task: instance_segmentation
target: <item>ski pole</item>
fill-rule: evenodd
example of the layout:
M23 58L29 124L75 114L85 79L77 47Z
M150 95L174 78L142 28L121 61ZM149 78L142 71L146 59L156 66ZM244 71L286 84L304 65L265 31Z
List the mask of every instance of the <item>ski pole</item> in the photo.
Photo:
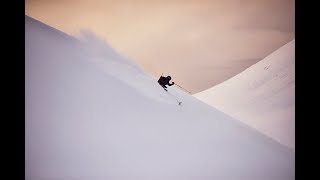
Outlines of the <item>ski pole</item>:
M178 103L178 105L181 105L182 102L180 101L173 95L167 91L168 94L175 99Z
M192 93L188 91L182 87L175 83L175 85L182 89L190 94Z

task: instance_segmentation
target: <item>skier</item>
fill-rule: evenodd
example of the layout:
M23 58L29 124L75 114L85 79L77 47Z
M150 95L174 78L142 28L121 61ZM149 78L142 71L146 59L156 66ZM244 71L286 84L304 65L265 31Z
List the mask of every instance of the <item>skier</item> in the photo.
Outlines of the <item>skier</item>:
M158 82L164 89L165 90L167 91L166 86L167 85L171 86L174 85L174 82L170 83L169 80L170 82L171 78L172 77L168 76L167 77L161 76L158 81Z
M181 105L182 101L181 103L174 95L170 94L166 88L167 88L166 85L167 85L171 86L175 84L174 82L170 83L169 81L171 80L171 76L169 76L165 77L161 75L161 76L158 81L159 84L163 87L166 92L167 90L167 93L173 97L178 103L178 105Z

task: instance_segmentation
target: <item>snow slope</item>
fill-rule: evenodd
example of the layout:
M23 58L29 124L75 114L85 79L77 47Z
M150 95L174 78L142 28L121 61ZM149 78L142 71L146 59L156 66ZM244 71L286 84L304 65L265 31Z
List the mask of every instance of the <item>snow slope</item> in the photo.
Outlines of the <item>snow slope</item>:
M242 121L289 147L294 149L295 121L295 40L292 41L283 46L265 58L234 77L214 87L196 94L194 96L201 100L233 117Z
M78 40L26 16L25 20L26 46L25 52L26 70L25 78L26 82L25 156L26 180L33 180L150 180L206 180L210 179L229 180L294 180L295 160L293 151L242 123L211 107L174 87L168 87L170 95L162 89L156 82L157 78L147 75L140 67L129 60L120 56L105 43L89 33L84 33L84 37ZM180 107L174 97L184 101Z

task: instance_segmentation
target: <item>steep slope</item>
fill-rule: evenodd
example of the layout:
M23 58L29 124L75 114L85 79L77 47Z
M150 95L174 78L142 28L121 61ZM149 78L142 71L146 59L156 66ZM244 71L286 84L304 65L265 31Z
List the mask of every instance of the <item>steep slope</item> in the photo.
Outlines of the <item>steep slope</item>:
M244 122L289 147L294 149L295 119L295 41L293 40L265 58L236 76L214 87L194 95L194 96L231 116Z
M171 95L166 93L157 83L155 78L148 75L140 68L131 61L119 56L107 45L87 34L82 42L26 16L26 98L25 155L26 179L39 180L47 179L58 180L64 179L91 180L119 179L124 180L140 179L182 180L193 179L248 180L252 179L269 180L285 180L294 179L294 152L260 133L189 95L175 88L169 87ZM178 106L173 96L183 101L182 106Z

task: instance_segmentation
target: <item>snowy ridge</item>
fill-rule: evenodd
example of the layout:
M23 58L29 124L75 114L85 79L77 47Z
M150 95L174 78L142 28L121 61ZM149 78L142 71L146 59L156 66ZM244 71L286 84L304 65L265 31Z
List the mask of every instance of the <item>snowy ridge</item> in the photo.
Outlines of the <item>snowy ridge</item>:
M121 56L112 49L106 42L101 40L90 31L82 31L80 42L79 49L86 53L87 59L104 72L113 77L131 86L142 94L147 97L155 100L164 102L164 99L155 95L154 92L162 94L162 97L167 95L166 93L164 96L161 88L160 90L158 84L150 83L150 81L157 81L157 79L145 73L141 67L137 64L130 60ZM180 95L173 92L178 91L180 94L184 94L184 92L178 89L176 89L172 92L176 96Z
M168 87L169 92L184 103L179 107L176 100L161 88L157 83L156 78L144 73L139 66L115 53L106 43L99 42L90 36L80 40L68 36L38 21L26 16L26 98L25 157L26 179L39 180L47 179L54 180L72 179L77 180L131 180L135 179L144 180L196 180L204 180L211 179L228 180L232 179L243 180L289 180L294 179L294 152L281 144L266 137L237 120L232 118L174 87Z
M212 106L230 115L235 118L240 120L257 129L263 133L273 138L283 144L294 149L295 109L295 55L294 51L295 44L295 40L292 41L283 46L265 58L234 77L220 84L202 92L198 93L194 96Z

